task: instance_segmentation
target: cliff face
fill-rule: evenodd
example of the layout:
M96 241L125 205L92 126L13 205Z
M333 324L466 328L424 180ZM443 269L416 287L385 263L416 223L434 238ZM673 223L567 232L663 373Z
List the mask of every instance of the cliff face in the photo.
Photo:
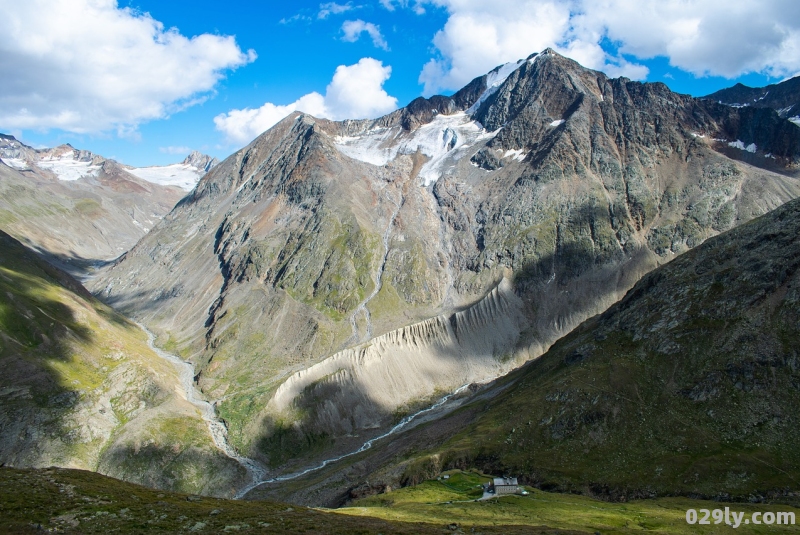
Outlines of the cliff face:
M766 109L755 113L671 93L666 86L608 79L548 50L480 77L452 97L425 98L378 120L334 123L294 113L209 172L186 199L112 267L91 282L91 288L111 304L141 320L160 335L160 342L194 360L202 389L215 400L239 448L276 459L301 453L295 446L270 439L278 408L290 426L300 407L308 415L303 432L333 443L352 428L371 427L436 392L507 369L506 364L540 356L557 338L618 300L642 275L714 235L769 211L800 193L795 173L800 145L795 126ZM502 311L488 321L502 326L503 343L483 340L481 329L449 332L445 318L483 298L504 275L511 280L522 317L513 321ZM446 370L466 366L468 372L432 374L407 383L381 375L380 358L397 366L437 362ZM436 331L435 343L405 346L389 340L413 329ZM462 336L479 345L474 369L458 356L468 354ZM338 400L332 409L313 399L316 387ZM343 416L357 405L364 415Z
M359 430L386 426L399 411L406 412L419 404L429 405L435 395L477 382L486 382L509 371L523 362L520 358L512 358L515 342L525 325L521 300L514 294L511 282L504 278L486 297L464 310L448 315L442 315L380 335L361 345L341 351L306 369L293 374L277 388L268 406L268 412L278 420L294 412L293 420L310 433L325 433L333 436L351 434Z

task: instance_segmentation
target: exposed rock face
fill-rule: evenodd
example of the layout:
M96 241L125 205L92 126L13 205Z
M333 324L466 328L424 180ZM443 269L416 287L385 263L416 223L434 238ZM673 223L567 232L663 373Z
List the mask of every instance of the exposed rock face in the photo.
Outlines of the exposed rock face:
M312 432L342 435L387 424L390 416L400 408L432 399L437 391L450 391L475 382L486 382L507 372L523 362L510 358L498 359L513 354L515 342L524 327L523 304L515 294L510 281L504 279L487 296L471 307L447 316L439 316L392 331L374 338L365 344L344 350L290 377L278 387L267 408L277 419L296 408L312 412L310 417L298 418Z
M219 160L210 156L201 153L197 151L193 151L183 160L182 164L191 166L205 173L215 166L219 164Z
M498 473L513 473L544 487L595 493L618 498L676 493L751 499L796 488L800 462L800 353L800 200L794 200L756 220L716 237L642 278L621 301L558 341L546 354L503 380L511 385L490 401L483 400L473 407L474 419L458 436L426 453L445 464L480 466ZM368 480L376 484L382 479L369 475ZM413 457L409 468L423 461ZM434 427L447 427L447 420Z
M92 297L80 284L65 273L47 264L17 241L0 231L0 357L4 371L0 377L0 464L18 467L44 467L54 465L92 470L130 481L159 488L230 496L246 477L241 466L216 448L198 410L174 389L179 380L176 369L149 349L143 331Z
M772 108L783 118L794 118L800 122L800 76L778 83L759 88L753 88L737 82L735 86L718 91L707 96L705 98L717 101L721 103L739 107Z
M161 186L136 178L113 160L107 160L88 151L80 151L68 145L37 151L8 136L1 136L0 142L0 228L31 245L62 267L77 275L95 262L114 259L131 247L165 215L184 194L179 188Z
M216 400L240 448L256 450L269 430L266 406L286 378L336 353L411 324L443 316L479 300L508 272L523 306L524 326L514 350L493 356L498 361L534 358L582 321L615 303L643 274L718 233L763 214L800 194L800 183L793 176L800 152L800 130L771 111L740 109L672 93L665 86L610 79L548 50L481 76L452 97L424 99L375 121L329 122L294 113L209 172L185 200L118 263L91 283L92 289L129 314L135 315L196 363L201 387ZM416 395L453 385L436 379L409 394L387 384L385 415L414 401ZM342 425L321 418L306 431L343 433L350 424L367 425L367 417ZM344 405L311 411L344 414L357 394L337 394ZM281 407L306 407L312 398L301 393L291 401L274 402ZM409 352L385 346L389 360L411 359ZM734 149L721 139L757 145L755 152ZM379 345L334 356L345 361ZM345 391L369 377L347 380ZM292 445L290 455L303 453Z

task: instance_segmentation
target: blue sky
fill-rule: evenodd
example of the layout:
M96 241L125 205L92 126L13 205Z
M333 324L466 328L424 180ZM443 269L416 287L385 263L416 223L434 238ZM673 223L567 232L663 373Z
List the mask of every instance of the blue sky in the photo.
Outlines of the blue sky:
M701 96L738 82L756 87L800 73L800 3L782 0L763 2L703 0L491 0L396 0L280 3L252 2L121 0L31 0L24 3L0 0L6 18L0 21L0 73L6 82L0 86L0 132L9 133L36 147L67 143L136 166L179 162L190 148L222 158L228 156L289 110L297 109L333 118L378 116L423 94L448 93L495 66L550 46L590 67L644 81L662 81L676 91Z

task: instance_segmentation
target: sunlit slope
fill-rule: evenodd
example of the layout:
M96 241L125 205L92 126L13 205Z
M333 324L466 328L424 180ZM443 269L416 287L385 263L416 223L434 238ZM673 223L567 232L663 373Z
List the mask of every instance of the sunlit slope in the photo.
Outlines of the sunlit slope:
M750 522L753 513L778 512L793 513L796 518L800 511L795 507L780 504L716 502L684 498L666 498L612 502L577 495L546 492L527 487L528 495L511 495L479 501L471 501L482 494L481 484L491 479L483 474L457 470L447 472L448 480L441 477L426 481L416 486L395 490L387 494L357 500L348 506L337 511L348 515L383 518L387 520L410 522L416 521L457 523L463 528L480 530L487 526L510 524L537 526L546 525L554 528L582 530L597 533L623 533L694 534L698 533L717 534L731 533L733 527L722 522L716 525L714 517L709 517L709 525L687 524L686 511L690 509L726 510L737 513L736 533L787 533L796 531L796 525L755 525ZM728 518L732 524L736 522L729 513Z
M428 454L417 456L405 466L407 480L416 480L443 466L478 466L490 472L514 474L544 489L560 489L616 497L686 494L790 499L800 486L800 224L800 201L796 200L748 224L714 238L644 277L617 305L581 325L542 356L508 378L512 385L491 401L473 405L474 420L459 434Z
M233 501L157 491L84 471L56 469L36 470L19 470L0 467L0 531L7 533L35 533L43 530L82 534L131 533L197 533L202 534L237 533L271 533L282 534L305 533L346 534L432 534L451 533L450 522L432 518L430 522L394 522L373 518L356 518L284 503ZM565 531L526 526L502 525L483 527L474 533L523 534L585 533L585 531Z
M45 262L8 235L0 231L0 357L2 364L0 387L0 461L8 466L35 467L52 465L96 470L129 480L163 488L226 494L243 475L243 470L214 447L209 434L196 409L181 397L176 370L147 347L145 335L139 328L93 298L76 280Z

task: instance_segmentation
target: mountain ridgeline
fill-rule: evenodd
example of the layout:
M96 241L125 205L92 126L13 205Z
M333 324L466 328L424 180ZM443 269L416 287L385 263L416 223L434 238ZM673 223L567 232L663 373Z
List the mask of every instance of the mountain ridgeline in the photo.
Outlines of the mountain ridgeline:
M646 273L717 234L754 219L799 195L800 129L770 109L732 107L671 92L666 86L613 79L548 50L479 77L453 96L421 99L378 120L331 122L295 112L210 171L187 196L134 247L88 284L98 296L159 334L159 343L195 363L200 388L216 403L234 444L244 453L286 470L332 451L347 451L357 436L374 436L408 412L466 383L486 381L545 352L558 339L620 299ZM416 369L412 388L384 369L401 370Z
M720 90L705 97L728 105L739 107L770 108L776 111L780 117L800 121L800 77L795 77L779 83L759 88L754 88L738 83L732 87Z

